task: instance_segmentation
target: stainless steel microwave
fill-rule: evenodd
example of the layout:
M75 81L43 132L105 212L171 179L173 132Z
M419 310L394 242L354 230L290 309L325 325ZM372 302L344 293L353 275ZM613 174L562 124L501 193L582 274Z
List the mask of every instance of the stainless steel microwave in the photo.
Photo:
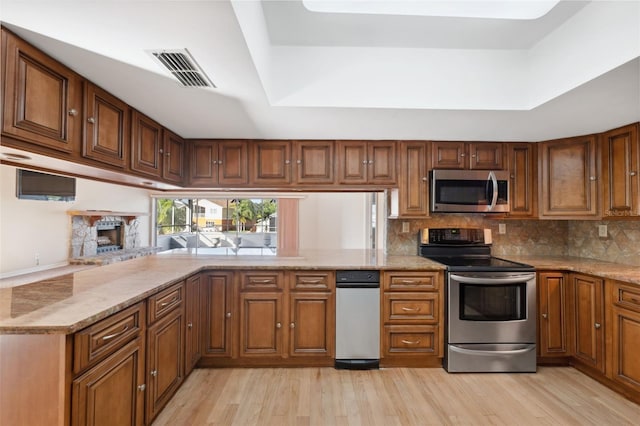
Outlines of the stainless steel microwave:
M430 172L431 194L430 208L432 212L450 212L495 213L510 212L509 197L509 173L505 171L455 170L434 170Z

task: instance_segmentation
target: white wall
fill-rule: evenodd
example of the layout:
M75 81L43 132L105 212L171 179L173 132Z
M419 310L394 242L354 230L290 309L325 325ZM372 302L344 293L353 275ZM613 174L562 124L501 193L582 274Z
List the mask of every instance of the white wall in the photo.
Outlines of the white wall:
M150 213L150 198L147 190L77 178L76 184L76 202L58 202L26 200L16 198L16 168L3 164L0 168L0 277L35 271L66 264L68 259L71 233L71 221L66 212L70 210L106 210ZM149 246L150 224L150 216L139 217L141 246ZM39 256L39 263L35 260L36 252Z
M299 249L363 249L368 248L368 225L367 221L368 213L367 199L369 194L365 193L311 193L299 201Z

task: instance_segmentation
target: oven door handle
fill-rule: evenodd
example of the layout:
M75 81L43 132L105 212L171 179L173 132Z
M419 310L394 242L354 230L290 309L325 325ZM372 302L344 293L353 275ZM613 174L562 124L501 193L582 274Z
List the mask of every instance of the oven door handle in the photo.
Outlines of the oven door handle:
M502 277L491 276L483 277L474 277L462 275L454 274L450 274L449 278L461 283L470 284L509 284L525 282L535 278L535 274L527 274L513 275Z
M481 355L490 356L498 354L510 355L514 355L526 353L536 349L536 345L530 345L526 347L521 349L507 350L479 350L463 348L455 345L450 345L450 349L455 352L473 355Z

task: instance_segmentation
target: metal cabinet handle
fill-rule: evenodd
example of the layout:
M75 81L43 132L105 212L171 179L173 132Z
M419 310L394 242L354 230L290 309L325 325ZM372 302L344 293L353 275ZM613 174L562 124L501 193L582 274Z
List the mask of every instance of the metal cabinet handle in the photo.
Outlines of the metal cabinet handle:
M276 328L279 329L282 327L282 324L279 322L276 323Z
M110 340L116 337L121 335L127 331L129 327L128 325L125 325L123 329L120 331L119 332L108 335L102 337L102 340L105 341Z
M461 153L460 156L460 157L464 157L467 155L465 153Z
M370 165L371 165L375 162L373 160L369 160L368 163Z
M297 160L296 163L298 164L302 164L302 160Z
M595 181L597 180L596 176L590 176L590 181Z
M290 327L291 329L295 328L295 323L293 322L290 323Z
M300 280L299 278L299 283L304 284L315 284L323 282L321 278L315 279L311 279L301 278Z
M151 376L156 377L157 377L158 371L156 370L152 370L150 373Z
M403 284L412 285L418 285L419 283L419 281L412 280L408 279L403 279L402 282Z
M170 152L166 152L165 155L168 157L170 157Z
M291 163L291 161L289 160L285 160L285 164L287 165Z
M192 329L193 325L191 322L187 324L187 328Z
M402 310L408 312L419 312L420 310L419 306L418 308L416 308L402 307Z
M95 118L94 117L91 117L87 118L87 121L92 124L96 123L95 122Z
M515 179L515 175L513 174L511 174L510 177L511 179Z
M362 163L362 164L366 165L367 164L367 160L363 160Z
M419 340L415 341L401 340L402 343L410 345L415 345L420 344L421 341Z
M227 312L225 316L227 318L231 318L231 312Z
M161 308L165 307L177 301L177 297L174 297L173 299L168 302L162 302L160 305Z
M547 319L548 318L548 314L544 313L542 315L543 319Z
M273 281L270 279L261 279L263 280L252 279L251 282L254 283L270 283Z
M428 181L428 177L423 177L420 179L424 182L427 182Z
M76 116L77 114L77 110L73 108L69 110L68 113L71 116Z
M137 389L142 392L143 390L144 392L146 388L146 384L142 384L138 386Z
M594 325L595 329L599 329L601 328L601 324L599 323L595 323Z
M630 176L636 176L637 172L633 171L631 171L630 174Z

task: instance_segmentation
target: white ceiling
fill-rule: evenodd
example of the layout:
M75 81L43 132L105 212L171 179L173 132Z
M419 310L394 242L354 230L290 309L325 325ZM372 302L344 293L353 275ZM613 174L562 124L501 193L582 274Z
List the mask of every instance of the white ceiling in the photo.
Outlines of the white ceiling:
M11 30L185 138L388 139L537 141L601 131L640 120L640 1L562 1L543 16L533 19L467 18L368 13L312 12L300 0L276 1L220 0L216 1L2 0L0 19ZM184 88L157 66L146 50L187 48L218 88L212 89Z

